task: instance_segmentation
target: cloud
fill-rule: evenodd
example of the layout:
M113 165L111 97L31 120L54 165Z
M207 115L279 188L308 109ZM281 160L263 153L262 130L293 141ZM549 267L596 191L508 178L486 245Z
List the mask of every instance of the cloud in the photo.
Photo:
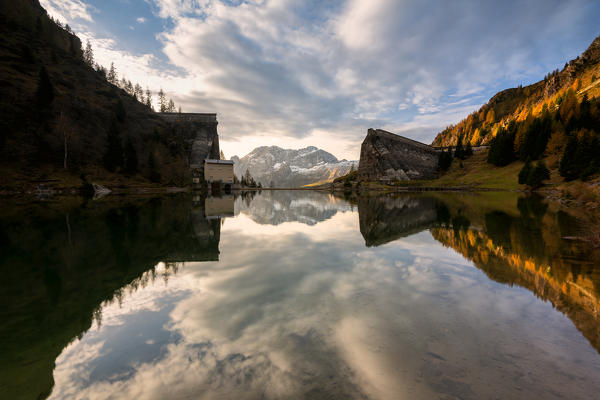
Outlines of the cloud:
M591 1L533 0L524 4L515 0L474 2L465 0L445 1L348 0L295 2L290 0L221 1L217 0L147 0L156 16L167 20L157 37L160 56L124 54L129 57L141 57L143 69L129 64L118 67L157 90L161 86L187 112L218 112L220 136L227 153L243 155L253 149L242 139L263 137L267 141L288 148L309 138L340 158L358 159L359 147L350 147L361 141L368 127L390 127L403 132L413 132L413 139L430 142L438 131L479 107L498 90L534 81L576 55L589 44L600 8ZM126 38L113 38L109 49L116 64L120 50L115 43ZM68 4L63 0L44 0L53 4ZM166 63L157 63L164 56Z
M49 15L53 16L63 23L67 22L71 23L77 20L81 20L89 22L93 22L93 19L90 13L92 6L86 4L80 0L40 0L40 4L45 8Z
M143 24L147 21L146 18L142 17L138 17L136 20L137 23L142 24Z

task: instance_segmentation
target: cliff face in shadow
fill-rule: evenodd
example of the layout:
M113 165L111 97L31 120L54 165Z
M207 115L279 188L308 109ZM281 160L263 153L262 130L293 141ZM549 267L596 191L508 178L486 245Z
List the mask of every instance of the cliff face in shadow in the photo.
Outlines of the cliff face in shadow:
M192 208L192 202L181 198L163 198L117 203L95 201L79 206L59 209L60 205L38 203L33 205L5 207L0 216L0 272L3 278L0 282L0 339L0 392L7 398L15 399L44 398L52 391L54 361L65 346L88 330L99 315L102 303L124 295L123 288L132 283L146 285L147 281L174 270L178 262L218 260L219 251L220 219L206 220L202 208ZM159 262L166 262L166 271L157 275L155 268Z

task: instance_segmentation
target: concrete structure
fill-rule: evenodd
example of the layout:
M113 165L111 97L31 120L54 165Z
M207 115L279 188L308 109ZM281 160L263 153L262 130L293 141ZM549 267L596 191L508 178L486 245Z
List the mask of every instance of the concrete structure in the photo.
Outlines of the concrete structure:
M218 121L215 113L159 113L160 116L166 120L177 133L189 139L191 145L190 148L189 164L192 174L192 180L194 187L199 189L206 188L206 184L204 178L204 159L217 159L220 157L219 140L217 130Z
M438 163L440 150L428 145L379 129L369 129L367 135L362 144L358 172L359 180L380 181L407 180L434 179L437 175Z

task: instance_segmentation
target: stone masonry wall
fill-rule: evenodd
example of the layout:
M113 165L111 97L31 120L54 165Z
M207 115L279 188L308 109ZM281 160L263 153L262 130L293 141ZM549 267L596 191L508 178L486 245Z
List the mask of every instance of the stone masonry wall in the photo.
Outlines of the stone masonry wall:
M359 180L408 180L433 179L437 177L438 160L440 151L428 145L379 129L369 129L367 135L362 144L358 172Z

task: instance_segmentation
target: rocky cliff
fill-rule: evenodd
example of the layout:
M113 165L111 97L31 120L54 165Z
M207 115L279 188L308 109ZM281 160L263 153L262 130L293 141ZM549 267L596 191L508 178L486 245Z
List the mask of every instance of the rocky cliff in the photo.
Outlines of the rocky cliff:
M362 144L358 172L359 180L396 180L435 179L437 172L439 151L431 146L402 137L380 129L369 129L367 135Z
M331 181L335 178L344 175L357 166L357 161L339 160L330 153L312 146L297 150L285 149L275 146L263 146L255 149L247 155L241 158L233 156L235 174L240 178L247 169L257 182L261 182L263 186L268 186L272 183L277 187L300 187L311 183Z

